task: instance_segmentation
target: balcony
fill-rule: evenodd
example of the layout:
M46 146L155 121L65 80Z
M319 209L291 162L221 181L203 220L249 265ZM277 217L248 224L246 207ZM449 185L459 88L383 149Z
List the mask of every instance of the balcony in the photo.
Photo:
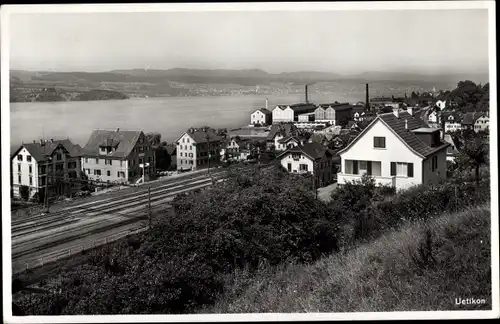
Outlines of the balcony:
M361 181L362 177L362 175L361 175L339 173L337 175L337 180L339 184L343 184L347 182L357 181ZM396 177L394 176L389 177L377 176L373 176L372 174L372 177L375 181L376 185L383 185L396 186Z

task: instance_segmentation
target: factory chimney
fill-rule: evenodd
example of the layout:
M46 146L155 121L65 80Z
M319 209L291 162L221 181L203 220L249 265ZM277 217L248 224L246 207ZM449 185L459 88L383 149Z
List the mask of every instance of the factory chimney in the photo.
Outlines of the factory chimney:
M306 84L305 87L305 102L308 103L309 103L308 98L308 84Z
M367 82L366 87L366 98L365 109L367 112L370 111L369 96L369 85Z
M266 98L265 107L267 110L268 108L268 98Z

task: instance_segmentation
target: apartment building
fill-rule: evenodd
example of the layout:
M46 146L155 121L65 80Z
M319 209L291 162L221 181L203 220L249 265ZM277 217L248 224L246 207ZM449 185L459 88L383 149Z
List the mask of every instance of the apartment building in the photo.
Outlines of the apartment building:
M143 131L132 131L126 130L124 131L119 129L113 130L94 130L83 150L81 165L85 175L91 180L99 182L112 183L121 183L128 184L141 182L144 174L144 181L148 181L156 174L155 159L155 152L145 135Z
M223 138L215 133L215 130L205 126L206 127L196 128L191 127L188 131L182 134L175 142L177 146L177 170L181 171L188 170L196 170L220 165L221 161L220 157L220 153Z
M64 195L69 196L74 192L80 189L82 182L78 181L81 177L80 157L82 148L78 145L73 144L70 140L56 140L50 139L21 145L13 154L11 158L12 192L15 197L20 197L20 186L26 186L29 190L29 198L33 197L37 192L41 198L45 197L45 189L48 188L48 196L58 195L59 196Z

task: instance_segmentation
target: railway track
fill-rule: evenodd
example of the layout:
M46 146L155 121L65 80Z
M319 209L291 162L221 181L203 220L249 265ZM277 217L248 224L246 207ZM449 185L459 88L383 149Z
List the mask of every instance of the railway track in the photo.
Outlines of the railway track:
M47 220L56 219L62 216L68 215L68 213L75 213L81 211L86 211L90 209L97 209L101 206L105 206L109 204L117 204L118 201L122 201L129 200L138 196L138 195L147 196L149 190L145 189L137 192L125 194L121 196L117 200L113 199L106 199L93 202L85 203L75 206L71 206L49 214L35 215L14 220L12 220L11 225L12 231L13 233L24 226L32 226L37 224L41 220ZM173 182L163 185L151 189L151 195L154 195L176 187L182 184L191 183L195 181L204 179L209 182L210 178L206 175L202 176L196 177L190 179ZM112 200L112 202L108 204L108 200ZM96 208L91 206L96 205Z

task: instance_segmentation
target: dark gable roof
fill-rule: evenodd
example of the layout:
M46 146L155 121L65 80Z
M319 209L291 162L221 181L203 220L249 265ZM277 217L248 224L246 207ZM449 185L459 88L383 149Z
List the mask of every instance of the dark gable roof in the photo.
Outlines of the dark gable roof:
M289 140L293 140L297 142L297 143L301 143L300 142L296 137L292 136L289 136L285 137L278 141L280 143L285 143L291 141Z
M24 146L33 158L38 162L45 161L47 157L52 155L55 149L60 145L68 152L71 157L78 157L82 155L82 150L81 146L77 144L73 144L68 138L64 140L46 141L43 146L40 142L34 143L27 143L22 145L16 150L12 156L13 158Z
M454 121L456 121L460 122L462 118L462 116L457 112L453 111L451 112L442 112L441 117L442 118L443 118L447 121L449 116L453 116L454 117Z
M256 110L259 111L260 111L264 114L269 115L267 114L272 114L272 112L265 108L260 108Z
M303 153L314 159L319 159L325 156L325 154L330 153L327 147L319 143L307 143L299 148L304 152Z
M296 113L301 113L312 112L317 108L316 105L312 104L303 103L299 103L299 104L290 105L290 108Z
M314 143L306 143L303 145L290 148L277 156L279 158L289 153L302 153L314 160L323 158L326 154L330 155L334 155L333 151L329 149L322 144L313 142Z
M113 152L105 155L106 157L117 158L124 158L128 157L143 131L131 131L109 130L94 130L83 150L85 156L95 156L99 155L99 147L108 145L111 143L117 149Z
M217 135L214 131L213 129L207 128L206 127L205 132L203 128L195 128L192 133L189 129L186 133L187 134L197 143L201 143L214 142L218 142L222 140L222 137ZM208 136L208 141L207 139L207 134Z
M351 104L347 103L329 103L325 104L321 104L317 106L326 109L330 107L335 110L345 110L352 109L353 107Z
M350 148L360 138L379 120L385 124L390 129L413 151L419 155L425 157L450 145L442 142L439 146L432 147L428 145L421 140L414 134L410 131L420 128L428 128L427 124L422 120L405 112L399 112L399 119L392 113L381 114L367 127L346 147L338 152L343 152ZM405 129L405 120L407 121L408 129Z
M469 125L473 125L477 119L483 116L486 116L486 114L482 112L467 112L463 117L462 124Z
M176 153L176 147L178 147L174 144L167 144L165 150L166 148L167 153L170 155L175 155Z
M289 123L284 123L286 124L274 124L272 125L269 133L268 132L267 140L272 140L275 138L276 134L280 133L285 137L289 136L296 130L294 125Z

